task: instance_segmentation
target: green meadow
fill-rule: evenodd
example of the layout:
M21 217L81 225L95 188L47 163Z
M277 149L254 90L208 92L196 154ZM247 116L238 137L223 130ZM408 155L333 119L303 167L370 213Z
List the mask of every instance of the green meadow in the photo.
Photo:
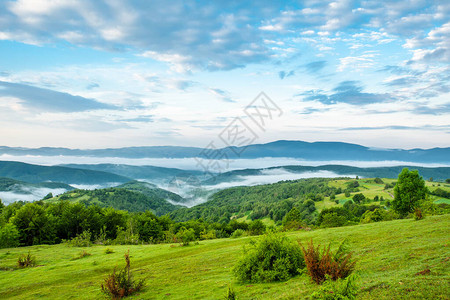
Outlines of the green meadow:
M104 278L117 266L121 268L124 264L123 254L129 250L131 255L131 266L136 279L146 279L146 285L142 291L127 299L224 299L230 284L240 299L306 299L319 287L304 273L285 282L257 284L239 283L233 275L232 269L243 253L243 247L251 240L259 237L244 237L236 239L221 239L202 241L186 246L175 244L141 245L133 246L114 246L70 247L64 244L54 245L44 245L0 250L0 299L104 299L100 286ZM406 219L344 227L292 232L285 234L293 240L305 243L311 239L317 244L331 243L335 247L346 238L357 262L356 271L359 291L357 299L450 299L450 215L428 216L423 220L417 221ZM29 252L36 257L37 263L35 267L19 269L16 265L18 256ZM92 255L79 258L81 251L86 251ZM114 253L106 254L106 248L112 249Z

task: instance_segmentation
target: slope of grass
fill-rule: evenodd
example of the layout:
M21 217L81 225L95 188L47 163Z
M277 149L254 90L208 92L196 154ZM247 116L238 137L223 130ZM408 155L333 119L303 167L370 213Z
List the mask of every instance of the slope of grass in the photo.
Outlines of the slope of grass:
M170 245L108 246L114 250L114 254L105 254L105 246L96 246L88 248L75 248L62 245L7 249L0 250L0 299L101 299L100 285L104 277L116 266L123 267L123 255L129 248L131 256L132 268L137 279L145 278L147 283L142 292L128 299L222 299L226 294L228 283L232 285L240 299L306 299L317 287L305 274L280 283L255 284L237 283L232 274L232 269L242 254L242 247L251 239L247 237L236 239L227 239L204 241L185 247ZM360 291L357 299L448 299L450 292L450 258L448 229L450 225L450 215L428 217L422 221L400 220L347 227L324 229L306 232L294 232L286 234L293 240L301 240L304 244L311 239L316 243L324 244L330 242L336 245L344 239L348 239L350 246L358 260L356 271ZM23 269L17 269L15 265L18 255L30 251L37 259L37 267ZM84 250L93 255L73 260ZM421 271L426 274L417 275Z

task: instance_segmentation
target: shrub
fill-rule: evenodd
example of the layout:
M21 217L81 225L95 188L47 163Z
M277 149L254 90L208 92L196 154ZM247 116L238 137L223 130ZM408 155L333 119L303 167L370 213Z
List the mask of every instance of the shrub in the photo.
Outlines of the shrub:
M266 230L266 227L262 221L258 219L259 220L252 221L249 225L248 230L250 235L259 235L263 234Z
M126 263L125 268L118 272L114 269L112 274L109 274L104 280L104 282L101 286L102 292L113 299L120 299L124 297L128 296L142 289L144 285L144 280L136 281L134 280L130 270L131 269L129 251L125 255L125 259Z
M109 248L106 248L104 251L105 254L110 254L114 253L114 250Z
M348 222L346 217L335 212L331 212L331 213L324 214L322 220L321 218L320 226L324 228L335 227L340 227L346 225Z
M301 250L298 245L294 244L286 237L279 235L270 233L263 236L259 242L251 241L249 249L244 249L244 256L238 262L234 269L234 274L240 281L255 282L261 282L284 281L300 273L300 271L304 266L304 262Z
M354 269L355 261L351 261L352 253L347 251L346 241L342 242L335 254L330 251L330 243L327 248L324 246L323 252L320 251L320 245L314 247L312 239L306 248L300 243L301 247L308 272L313 281L320 285L325 280L327 274L333 280L335 280L349 276Z
M92 254L87 252L88 251L84 250L82 251L81 251L77 257L73 258L73 260L79 259L89 256L93 255Z
M120 245L137 245L139 242L139 234L134 233L129 229L123 230L125 229L119 226L117 228L117 236L115 240L114 239L113 244Z
M358 290L356 283L355 284L356 279L355 275L351 275L344 279L339 279L335 281L329 279L329 276L323 284L318 291L314 292L311 296L311 299L330 300L352 300L356 299L356 297Z
M414 219L417 220L422 220L424 217L422 213L422 210L420 208L416 208L414 212Z
M216 238L216 234L215 230L209 230L209 231L205 228L200 234L200 239L203 240L214 239Z
M374 209L376 210L371 211L369 210L364 213L361 218L361 223L365 224L368 223L392 220L399 217L397 214L391 211L387 211L383 209L379 208Z
M29 254L23 254L19 256L17 263L19 268L31 267L36 265L36 261L35 257L30 254L30 252L27 253Z
M240 228L236 229L231 235L231 238L237 238L243 236L245 232L243 229L238 229Z
M183 227L175 236L177 241L182 243L183 246L188 246L190 242L194 241L196 238L194 229L191 228L187 229Z
M74 238L67 242L68 244L69 245L73 247L89 247L91 244L91 233L88 231L83 231L82 233L78 235Z

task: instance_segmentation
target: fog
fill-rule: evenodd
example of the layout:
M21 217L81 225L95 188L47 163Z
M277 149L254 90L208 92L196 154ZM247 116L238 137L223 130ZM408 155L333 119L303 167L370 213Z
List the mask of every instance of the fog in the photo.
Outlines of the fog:
M54 189L48 188L28 188L22 187L22 192L4 191L0 192L0 198L4 204L8 204L17 201L24 201L29 202L39 200L46 196L49 192L55 195L62 194L68 190L61 188Z
M262 174L256 175L238 176L231 181L223 182L213 185L201 185L201 183L190 180L191 183L181 180L176 185L170 184L159 184L160 188L166 189L178 194L187 200L185 203L178 203L174 201L166 200L171 203L191 207L206 202L209 196L218 190L239 186L250 186L274 183L285 180L293 180L307 178L324 178L347 177L356 177L355 174L340 175L330 171L320 171L296 173L280 168L276 169L264 170L261 171Z
M2 154L0 160L7 161L18 161L27 163L51 166L51 165L68 164L99 164L103 163L122 164L140 166L147 165L188 170L211 171L209 172L219 171L222 173L233 170L252 168L265 168L292 165L315 166L330 164L345 165L359 167L380 167L404 165L430 167L449 167L450 164L426 163L419 163L400 161L359 161L341 160L319 161L310 161L286 157L270 157L251 159L238 159L226 161L222 160L204 160L204 165L214 165L219 167L215 170L204 170L196 158L143 158L139 159L112 157L95 157L73 156L34 156L30 155L22 156L17 156Z

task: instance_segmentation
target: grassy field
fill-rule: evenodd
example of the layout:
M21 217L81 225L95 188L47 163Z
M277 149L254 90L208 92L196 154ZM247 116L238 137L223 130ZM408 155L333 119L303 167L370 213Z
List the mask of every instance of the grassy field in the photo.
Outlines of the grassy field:
M240 299L305 299L318 287L304 274L281 283L259 284L237 283L232 274L232 269L241 255L243 246L249 241L249 237L235 239L225 239L205 241L185 247L177 245L99 246L80 248L61 245L6 249L0 249L0 299L103 299L100 288L103 279L116 266L124 266L123 254L130 249L132 268L137 279L145 278L147 283L143 291L128 299L223 299L230 283ZM331 241L334 245L347 238L350 246L358 260L356 271L360 291L358 295L358 299L450 299L450 258L449 241L450 215L429 217L420 221L408 220L399 220L346 227L297 232L291 232L286 235L293 240L300 240L305 243L311 239L316 243L324 244ZM16 268L18 255L29 252L36 257L38 266L30 268L20 269ZM74 260L84 249L93 255ZM105 254L105 248L113 249L115 253ZM428 269L424 275L417 274Z

